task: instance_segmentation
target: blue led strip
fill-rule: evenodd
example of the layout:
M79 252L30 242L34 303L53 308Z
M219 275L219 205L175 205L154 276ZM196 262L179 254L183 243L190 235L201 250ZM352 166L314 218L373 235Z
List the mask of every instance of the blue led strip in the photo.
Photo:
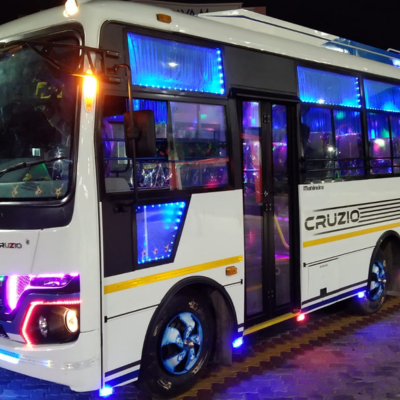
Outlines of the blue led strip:
M358 77L351 76L324 71L297 66L300 97L302 102L326 105L338 105L348 107L361 108L361 97Z
M128 33L128 46L132 76L132 84L156 89L202 92L223 95L225 91L225 85L221 50L217 48L211 48L141 35L133 33Z
M20 355L17 353L16 353L2 349L0 349L0 360L8 362L13 364L17 364L19 363Z
M184 217L185 210L187 207L187 202L176 202L174 203L168 203L138 206L136 209L137 233L137 252L138 250L137 260L138 264L142 264L149 263L167 261L172 255L176 245L176 239Z

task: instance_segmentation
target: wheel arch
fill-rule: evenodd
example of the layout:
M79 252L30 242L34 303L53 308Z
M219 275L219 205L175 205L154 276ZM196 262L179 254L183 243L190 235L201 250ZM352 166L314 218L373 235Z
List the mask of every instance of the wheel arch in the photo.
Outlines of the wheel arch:
M238 335L238 324L234 304L229 294L224 287L217 282L207 277L196 276L183 279L170 288L161 301L150 321L147 332L157 319L162 311L164 305L168 303L170 299L181 294L193 294L194 291L206 300L214 313L213 317L215 320L216 332L220 332L214 337L214 346L211 361L217 363L228 365L232 364L232 341ZM143 354L148 338L148 333L146 336L142 351L142 360L145 355Z
M384 252L387 262L386 268L388 273L388 291L395 292L400 292L400 235L396 231L390 230L383 233L378 240L375 247L371 258L369 270L368 281L368 285L370 282L370 276L374 259L377 253L380 249Z

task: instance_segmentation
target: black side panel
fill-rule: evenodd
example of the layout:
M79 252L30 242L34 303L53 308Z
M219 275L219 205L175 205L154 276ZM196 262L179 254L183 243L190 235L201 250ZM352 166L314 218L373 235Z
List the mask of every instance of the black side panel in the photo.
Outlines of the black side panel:
M116 205L110 202L102 202L104 250L104 273L105 277L117 275L133 271L134 269L133 262L134 258L133 251L133 242L134 244L133 232L132 213L133 207L120 208L117 212Z
M298 96L297 85L296 66L294 61L286 58L263 53L259 52L226 46L224 50L224 63L227 67L226 72L227 79L230 87L254 88L259 91L275 92Z
M32 205L20 203L17 205L0 205L0 230L11 229L21 230L38 229L46 229L56 227L62 227L68 225L71 221L74 209L74 195L72 194L69 201L64 204L57 204L52 206L45 203L42 205Z

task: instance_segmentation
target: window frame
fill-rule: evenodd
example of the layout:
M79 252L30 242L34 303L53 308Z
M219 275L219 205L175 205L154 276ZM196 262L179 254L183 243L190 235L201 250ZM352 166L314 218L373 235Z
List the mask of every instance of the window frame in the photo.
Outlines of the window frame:
M313 179L307 178L306 173L307 172L306 168L307 160L304 155L304 148L302 148L301 155L302 153L301 160L304 166L304 177L301 182L306 183L311 182L330 181L364 179L367 174L367 169L366 162L369 158L365 156L365 142L363 124L363 116L362 109L358 108L353 108L342 106L330 106L311 103L300 103L300 110L303 105L308 105L312 108L328 109L330 113L330 117L332 132L332 144L336 151L337 149L336 136L335 132L336 128L334 113L336 111L358 112L360 115L361 136L362 140L364 156L353 159L361 160L364 162L364 166L356 169L363 169L365 174L359 175L355 175L336 177L336 176L317 179ZM330 161L336 163L343 160L336 155L336 157L328 158L323 161ZM332 171L334 175L343 169L335 166L334 168L325 169L328 171ZM323 159L309 159L309 161L320 161ZM300 138L299 143L302 143L301 132L300 133ZM301 121L301 114L300 116L300 123Z
M348 176L337 178L324 178L311 180L306 177L306 161L304 155L304 149L301 143L301 135L300 128L298 131L300 151L300 183L305 184L312 182L318 182L345 181L369 179L376 179L400 176L400 169L398 166L399 172L394 172L395 168L394 161L396 159L400 161L400 158L393 157L393 151L392 132L390 124L390 116L397 115L400 117L400 113L377 110L369 110L366 106L366 100L364 86L364 79L400 86L400 78L397 82L395 79L368 73L364 73L334 66L324 66L312 62L297 60L296 64L296 68L299 66L324 71L358 77L361 97L361 108L346 107L342 106L320 104L316 103L300 102L299 111L302 105L306 104L318 108L326 108L331 110L332 120L332 129L335 130L333 114L333 110L359 111L361 115L361 124L363 145L364 157L359 159L364 161L364 175ZM390 143L391 155L390 159L392 171L391 173L371 174L371 160L376 159L370 157L367 117L368 112L377 113L381 113L387 115L389 120ZM334 139L336 149L336 138L333 133ZM299 115L299 122L301 122L301 115ZM338 157L331 160L338 161ZM336 167L334 170L338 170Z
M9 217L1 222L3 229L46 229L66 226L71 222L75 208L74 201L76 192L77 178L78 150L81 134L80 130L82 97L82 82L77 82L75 93L76 97L74 111L74 118L73 125L74 139L71 148L71 158L73 161L71 171L71 178L68 192L63 198L44 201L39 201L34 199L30 199L22 201L7 201L1 202L0 211ZM69 22L61 26L55 26L48 28L44 28L34 32L22 33L9 36L3 38L4 42L8 42L16 40L24 40L47 41L68 38L75 38L81 46L85 46L85 32L83 26L77 22Z
M162 188L142 189L138 190L138 199L159 199L161 203L165 199L170 199L186 197L192 194L234 190L233 179L235 164L233 161L232 125L228 101L223 99L207 98L198 98L197 96L193 98L170 95L146 93L135 91L133 98L157 101L167 101L168 119L167 130L172 132L172 123L170 113L169 102L179 102L189 104L200 104L221 106L224 107L226 127L227 155L229 159L227 168L228 178L228 184L222 187L206 188L199 186L195 186L178 190L171 190L168 188ZM133 196L133 191L119 192L106 192L105 187L105 183L102 142L102 131L101 127L103 116L105 102L107 97L121 97L128 98L120 94L116 95L106 90L103 93L100 88L101 98L98 99L98 119L96 125L96 139L98 178L98 192L100 200L117 201L125 201Z
M225 89L224 94L217 94L201 92L170 90L159 88L148 88L138 85L134 85L130 82L134 94L138 92L142 93L161 94L169 96L177 96L180 98L211 98L217 100L223 99L227 100L229 91L229 83L226 78L225 51L225 45L217 41L208 40L180 34L146 28L143 28L131 25L124 25L122 30L123 38L123 48L125 63L130 66L130 61L128 39L128 33L132 33L151 37L153 38L167 40L214 49L216 47L220 48L222 61L222 69L224 77L224 81Z

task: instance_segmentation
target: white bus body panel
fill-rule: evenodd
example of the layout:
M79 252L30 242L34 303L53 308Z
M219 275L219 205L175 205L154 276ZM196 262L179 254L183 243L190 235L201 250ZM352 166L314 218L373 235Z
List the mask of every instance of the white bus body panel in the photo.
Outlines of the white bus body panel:
M20 354L21 360L18 366L0 360L0 366L38 378L52 381L70 386L77 391L95 390L101 386L100 307L100 259L97 187L94 148L94 113L87 113L82 104L81 115L81 126L75 137L79 139L79 153L77 161L77 173L74 212L71 224L65 227L37 230L0 231L0 241L21 243L23 247L19 249L1 249L0 275L19 274L27 275L31 274L80 273L80 293L82 302L80 312L80 336L76 342L67 345L35 346L31 347L13 340L0 339L0 349L9 350ZM18 341L22 339L20 335L13 335L12 338ZM81 362L83 364L76 368L72 366ZM68 363L72 363L69 370Z
M236 275L226 276L225 270L226 266L210 269L184 276L163 280L132 288L111 293L105 295L105 307L104 312L108 322L104 325L105 333L105 372L111 371L133 362L140 361L142 356L142 348L149 323L157 307L171 288L184 278L196 276L205 277L213 280L224 286L228 285L226 289L232 300L238 324L242 324L244 320L244 261L233 264L239 269ZM105 278L105 286L153 275L158 274L238 256L244 256L244 239L242 191L236 190L192 195L182 233L174 262L154 267L145 268L126 274ZM114 379L121 374L110 375L106 380Z
M74 390L80 392L87 391L91 391L99 388L101 371L100 368L100 356L99 352L100 344L100 336L97 331L92 332L81 333L77 342L60 345L46 345L29 347L25 345L9 339L0 338L0 349L20 354L19 364L15 365L9 362L0 360L0 367L33 377L69 386Z
M308 307L334 297L366 288L372 254L378 243L379 238L388 230L400 233L400 219L398 215L385 214L385 207L398 206L400 211L400 201L398 193L399 178L381 178L373 181L374 188L371 192L371 180L365 180L342 182L318 183L299 186L301 241L302 304L306 303ZM327 295L320 299L310 300L319 297L322 289L326 289ZM332 226L328 226L328 217L330 222Z

